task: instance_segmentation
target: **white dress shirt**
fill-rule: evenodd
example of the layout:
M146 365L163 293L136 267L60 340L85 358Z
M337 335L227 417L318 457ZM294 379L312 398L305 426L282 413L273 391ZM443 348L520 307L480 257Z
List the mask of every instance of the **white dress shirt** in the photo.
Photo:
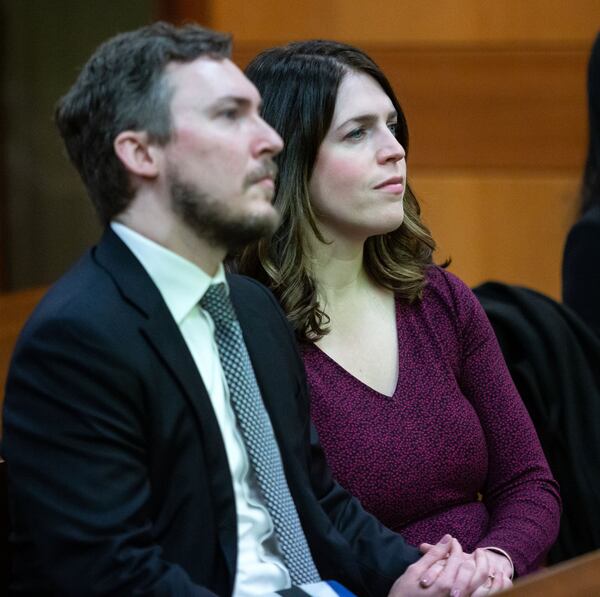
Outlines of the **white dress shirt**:
M157 287L180 330L200 373L213 407L224 442L232 478L237 516L238 552L234 597L246 597L265 594L292 586L290 576L283 562L273 530L273 524L257 485L229 397L229 391L219 357L218 348L214 335L214 324L210 315L199 306L199 302L210 285L221 282L227 285L222 264L213 278L191 262L120 223L112 222L110 226L138 259Z

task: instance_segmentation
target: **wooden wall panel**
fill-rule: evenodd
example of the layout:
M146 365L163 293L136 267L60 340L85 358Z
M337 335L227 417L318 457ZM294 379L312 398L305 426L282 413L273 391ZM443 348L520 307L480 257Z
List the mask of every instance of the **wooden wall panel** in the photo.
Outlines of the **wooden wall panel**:
M388 75L405 108L413 139L411 160L416 164L430 167L546 169L579 168L583 160L586 130L586 118L584 96L586 53L577 51L527 51L519 52L473 48L463 51L454 51L444 48L433 48L420 52L395 48L384 50L373 48L371 53Z
M453 168L507 168L524 169L541 168L549 170L581 169L584 159L586 140L585 72L588 53L578 50L530 51L516 51L484 48L458 49L447 47L433 47L426 50L401 46L365 45L364 49L377 61L390 80L406 112L411 134L410 163L414 166ZM242 66L269 44L237 43L234 49L234 59Z
M587 46L599 27L600 0L505 0L501 2L474 0L401 0L372 3L349 0L304 0L300 2L283 2L275 0L212 0L211 12L213 28L231 31L237 41L284 41L308 37L326 37L353 41L359 43L381 42L413 44L450 43L462 45L487 43L518 44L582 44Z
M415 169L409 179L422 206L424 219L438 243L437 262L452 258L450 269L471 286L493 279L515 284L534 287L545 292L556 299L560 299L560 269L564 240L576 214L579 176L571 175L513 173L510 177L502 174L471 172L421 172Z
M2 405L4 398L4 389L11 357L18 336L25 322L47 289L43 287L16 292L6 293L0 293L0 412L0 424L2 413Z
M212 27L212 2L209 0L159 0L156 5L156 18L178 24L189 21L193 21L208 27Z

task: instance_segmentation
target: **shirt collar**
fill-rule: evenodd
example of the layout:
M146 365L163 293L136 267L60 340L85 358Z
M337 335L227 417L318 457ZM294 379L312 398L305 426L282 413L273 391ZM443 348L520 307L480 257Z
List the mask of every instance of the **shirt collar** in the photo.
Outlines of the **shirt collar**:
M124 225L114 221L109 224L112 229L127 246L140 262L157 287L177 324L180 325L193 308L197 306L206 291L211 284L224 283L228 292L228 287L222 263L213 278L195 264Z

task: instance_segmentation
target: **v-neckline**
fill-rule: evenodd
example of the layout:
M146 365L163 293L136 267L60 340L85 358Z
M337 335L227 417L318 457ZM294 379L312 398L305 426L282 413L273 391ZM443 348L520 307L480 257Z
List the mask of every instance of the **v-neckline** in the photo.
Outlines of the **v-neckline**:
M316 343L312 343L312 347L316 349L330 362L336 367L350 377L364 388L387 400L392 400L395 396L398 390L400 373L400 342L398 326L399 312L399 303L396 295L394 295L394 310L395 316L394 321L396 332L396 342L397 360L396 383L392 394L390 395L383 393L369 385L339 363L330 355L325 351L319 347Z

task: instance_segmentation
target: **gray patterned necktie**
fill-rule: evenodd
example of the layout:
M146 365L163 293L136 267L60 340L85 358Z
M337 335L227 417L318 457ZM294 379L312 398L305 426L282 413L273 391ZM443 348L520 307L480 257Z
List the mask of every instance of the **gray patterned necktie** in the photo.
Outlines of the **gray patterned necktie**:
M284 560L294 585L319 581L320 577L314 563L286 480L279 450L269 418L263 402L239 323L224 284L220 283L211 285L200 302L201 307L210 314L215 324L215 334L221 362L228 385L230 398L258 484L273 522L275 531Z

